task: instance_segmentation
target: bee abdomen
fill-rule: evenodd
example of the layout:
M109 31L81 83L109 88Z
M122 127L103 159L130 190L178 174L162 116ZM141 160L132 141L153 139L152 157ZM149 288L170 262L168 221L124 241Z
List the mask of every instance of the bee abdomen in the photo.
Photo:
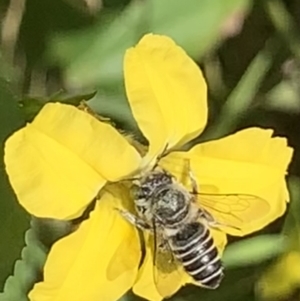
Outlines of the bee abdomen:
M187 225L171 238L171 247L176 257L182 264L186 272L196 281L201 285L213 289L218 287L223 277L223 267L218 254L218 251L207 227L199 223L192 223Z
M223 268L220 260L217 254L216 247L212 253L205 255L192 263L193 264L185 265L183 261L184 269L194 278L194 280L198 282L205 287L213 289L217 288L220 284L223 277Z

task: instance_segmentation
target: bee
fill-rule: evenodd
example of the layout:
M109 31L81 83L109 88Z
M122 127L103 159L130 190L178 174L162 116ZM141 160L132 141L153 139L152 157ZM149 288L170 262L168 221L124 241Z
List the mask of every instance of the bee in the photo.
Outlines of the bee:
M196 201L199 194L196 181L191 171L189 175L192 184L192 192L189 191L170 174L166 171L162 169L155 169L148 172L144 175L134 182L133 196L137 215L132 214L126 211L120 211L123 217L140 229L149 230L153 235L153 251L154 281L159 292L163 295L171 295L175 292L169 291L170 287L174 287L174 280L180 288L183 271L193 278L196 283L205 288L216 289L220 284L224 276L224 269L210 230L211 227L216 228L224 225L218 222L214 218L206 209L199 206ZM206 200L213 199L216 201L221 198L237 198L242 205L244 198L248 200L253 196L241 195L211 195L205 194Z

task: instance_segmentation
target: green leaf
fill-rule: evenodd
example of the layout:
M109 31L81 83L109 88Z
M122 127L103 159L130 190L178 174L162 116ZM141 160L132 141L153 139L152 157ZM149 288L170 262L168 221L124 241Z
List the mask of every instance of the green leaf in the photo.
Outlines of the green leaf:
M74 219L74 222L68 221L58 220L47 218L38 218L32 217L31 223L31 227L34 229L35 233L39 240L46 248L50 249L53 243L60 239L61 238L69 234L76 228L76 224Z
M285 249L285 241L282 236L277 234L271 235L262 235L240 241L229 245L225 251L223 258L223 262L227 268L233 268L251 265L258 264L281 254Z
M120 15L116 16L113 20L103 24L102 21L87 31L86 29L79 33L76 32L65 37L65 34L59 35L50 42L49 55L56 61L65 68L65 77L68 85L75 88L93 87L99 84L104 85L115 83L120 83L122 79L122 61L125 50L134 44L142 34L138 28L146 5L141 2L135 2Z
M28 226L29 219L24 210L18 204L13 191L10 185L5 171L3 158L4 156L4 143L8 136L23 125L24 125L24 119L15 99L11 93L9 85L2 79L0 79L0 118L1 122L0 133L0 141L1 145L0 152L0 210L1 214L0 233L0 289L2 289L4 281L11 272L12 271L14 262L18 257L23 244L23 239L24 233Z
M135 294L131 291L128 292L117 301L144 301L146 300L136 295L133 295Z
M25 234L25 246L22 250L21 255L21 259L17 260L14 267L13 275L8 277L5 283L4 292L0 294L0 301L28 301L27 295L33 287L35 283L42 280L42 273L46 258L52 244L56 241L74 230L74 226L71 222L61 221L50 219L44 219L32 218L31 223L31 227Z
M4 287L4 292L0 294L0 301L28 301L27 294L32 288L35 282L42 277L42 270L44 263L46 259L47 249L39 240L37 235L34 229L29 229L26 233L25 237L25 241L26 245L23 249L21 255L21 259L16 262L14 269L13 276L10 276L7 280Z
M103 88L98 91L96 96L88 102L88 105L96 112L103 116L111 118L112 121L117 122L117 126L123 130L133 133L138 133L138 127L133 117L128 103L124 95L120 89L115 89Z
M26 121L32 121L32 120L46 103L51 102L59 102L76 106L78 106L82 100L86 101L92 98L96 95L95 91L88 93L84 94L70 95L63 91L59 91L53 95L49 97L31 97L29 96L22 99L19 103L25 115Z
M49 52L50 56L65 67L65 77L69 86L76 87L88 87L115 83L119 84L122 80L122 62L124 53L127 48L134 45L144 33L150 32L167 35L176 40L193 58L198 58L205 54L220 38L220 28L224 23L234 12L247 10L250 2L246 0L232 0L228 1L212 0L188 0L184 1L172 0L165 1L157 0L133 1L122 14L111 21L106 23L100 22L88 31L77 32L67 36L65 34L58 36L51 41Z
M189 55L196 59L204 55L221 37L221 28L230 17L236 12L246 12L250 5L250 1L244 0L232 0L228 1L212 0L196 0L182 1L172 0L166 1L154 0L152 4L153 16L149 17L150 24L149 29L155 33L164 34L171 37L186 50Z

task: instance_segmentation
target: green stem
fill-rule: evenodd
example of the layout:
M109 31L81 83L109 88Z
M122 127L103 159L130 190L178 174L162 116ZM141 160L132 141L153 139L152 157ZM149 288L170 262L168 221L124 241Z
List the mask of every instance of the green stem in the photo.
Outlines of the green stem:
M264 2L265 4L265 9L273 25L280 35L282 39L284 39L294 56L300 61L300 41L299 34L297 31L295 23L292 17L286 9L285 5L279 0L269 0Z
M256 56L252 61L237 85L231 93L222 108L218 119L215 125L212 126L205 134L204 140L208 140L219 138L233 131L236 125L241 118L251 106L259 88L265 78L273 63L274 57L280 50L280 46L277 37L271 37L266 43L264 47Z

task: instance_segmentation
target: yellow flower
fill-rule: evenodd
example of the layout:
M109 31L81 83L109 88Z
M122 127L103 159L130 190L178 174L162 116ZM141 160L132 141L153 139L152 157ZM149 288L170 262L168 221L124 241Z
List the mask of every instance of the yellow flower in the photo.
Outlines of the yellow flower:
M207 121L207 98L206 83L197 65L170 38L150 34L143 37L137 46L127 50L124 61L125 85L130 107L141 131L150 144L144 157L111 126L96 119L92 116L71 106L60 104L47 104L32 122L9 138L5 147L5 162L10 181L21 205L33 215L67 220L80 216L92 199L100 193L100 198L88 220L84 221L75 232L55 243L45 265L43 282L36 284L29 296L32 301L93 301L98 300L105 301L116 300L132 287L136 295L155 301L164 298L157 290L153 280L153 270L152 255L146 235L146 254L140 266L142 258L141 245L137 230L121 217L114 208L133 210L133 201L123 181L153 168L156 162L176 177L179 181L188 186L185 164L188 158L201 192L220 194L244 194L253 195L252 199L239 201L233 197L215 203L215 208L206 208L221 222L238 228L225 227L219 230L212 229L212 234L221 253L226 244L226 233L234 235L244 235L262 228L285 212L288 195L285 179L286 168L292 157L292 149L287 147L285 138L271 138L272 130L250 128L222 139L197 145L187 152L173 151L202 133ZM173 293L192 279L185 274L180 284L170 281L167 291ZM168 155L161 159L161 155L167 151Z
M300 242L300 227L298 211L299 213L299 201L300 191L299 180L294 178L290 181L289 185L293 202L289 208L289 212L284 225L281 235L284 239L282 244L286 250L266 269L256 283L256 293L259 300L271 301L272 300L287 300L289 299L300 300Z
M292 250L284 254L277 260L275 264L268 268L259 281L256 288L257 293L261 300L284 300L295 293L300 287L300 254L299 250Z

